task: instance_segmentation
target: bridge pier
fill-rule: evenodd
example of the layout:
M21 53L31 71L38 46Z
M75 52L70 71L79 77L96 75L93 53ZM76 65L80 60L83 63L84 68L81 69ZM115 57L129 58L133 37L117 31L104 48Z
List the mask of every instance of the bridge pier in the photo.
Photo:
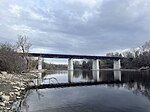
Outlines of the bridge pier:
M118 60L114 60L114 62L113 69L116 70L120 70L121 66L120 59Z
M94 59L93 62L92 66L92 70L99 70L99 60L98 59Z
M38 57L38 70L42 70L42 63L43 59L40 57Z
M68 70L73 70L73 59L69 58L68 61Z

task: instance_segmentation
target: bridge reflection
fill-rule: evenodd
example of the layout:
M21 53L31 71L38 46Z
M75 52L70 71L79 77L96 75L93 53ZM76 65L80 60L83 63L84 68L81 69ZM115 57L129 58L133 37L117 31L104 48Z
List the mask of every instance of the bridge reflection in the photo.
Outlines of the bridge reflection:
M79 85L79 86L84 85L88 85L92 84L90 85L104 84L123 83L125 82L121 80L121 71L117 70L118 71L101 71L97 70L89 71L69 71L71 70L67 71L67 72L65 71L60 73L57 73L55 77L55 75L51 74L49 74L49 77L44 77L46 76L41 73L38 73L38 77L35 81L35 85L34 86L48 85L52 85L53 87L57 86L55 87L70 86L75 86ZM58 76L57 76L58 74L60 75ZM33 86L32 88L34 88ZM59 80L60 79L62 80Z
M32 86L27 89L36 89L55 88L60 88L73 87L90 86L95 85L99 85L103 84L107 87L109 87L114 88L112 87L119 88L124 88L129 90L136 94L136 95L140 93L141 94L147 97L149 100L150 102L150 80L149 82L150 76L150 71L135 72L127 71L64 71L56 72L47 75L39 74L40 77L34 82L36 82L36 86ZM59 80L62 79L64 80Z
M39 72L39 78L35 80L35 85L34 85L28 89L35 89L39 86L41 90L42 87L44 85L50 88L60 87L65 86L63 87L80 86L86 85L84 86L90 85L107 84L107 85L111 84L111 86L115 85L119 86L123 86L124 84L130 86L130 88L134 87L135 88L141 89L146 88L150 89L149 82L150 77L149 72L137 72L119 71L98 71L94 70L96 71L56 71L52 73L44 74L40 74ZM43 85L41 86L39 85Z

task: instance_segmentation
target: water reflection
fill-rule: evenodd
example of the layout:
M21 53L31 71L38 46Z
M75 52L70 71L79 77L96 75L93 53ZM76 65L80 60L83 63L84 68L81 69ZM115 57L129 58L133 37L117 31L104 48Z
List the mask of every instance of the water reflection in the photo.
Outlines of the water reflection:
M42 84L43 80L43 78L42 73L38 73L37 75L38 77L35 81L34 83L37 85L38 85Z
M56 71L49 73L45 75L41 74L39 74L39 78L35 81L37 85L41 84L58 83L65 83L86 82L106 82L117 81L124 82L121 84L108 84L96 86L78 88L60 89L51 89L39 90L44 96L37 102L36 103L36 98L35 91L31 91L28 101L24 104L27 104L30 106L26 107L30 110L37 111L33 109L35 109L37 105L44 104L43 108L38 106L39 110L48 108L48 111L41 110L43 111L41 112L55 111L53 112L58 111L62 112L66 108L65 112L69 112L70 111L75 112L81 110L85 111L94 112L100 111L106 112L107 110L113 112L119 112L123 110L125 112L131 111L134 112L149 112L150 110L150 97L150 76L149 72L145 72L113 71L85 71L79 70L81 71ZM49 100L52 101L49 105ZM75 108L74 107L75 105L79 105ZM63 110L62 108L56 108L59 107L63 107ZM80 110L76 110L77 107ZM93 106L90 108L90 104L91 105ZM93 108L96 110L94 110L90 109ZM70 106L71 108L73 110L70 110ZM114 104L114 100L116 101Z
M73 82L73 72L74 71L70 70L68 72L68 81L69 83Z
M94 81L98 82L99 81L100 81L99 71L95 70L93 70L92 73Z
M39 72L38 77L35 81L36 86L37 85L51 83L62 83L83 82L93 82L108 81L108 82L113 81L119 81L127 83L130 82L135 82L139 83L143 85L143 83L147 85L147 83L149 84L148 78L150 77L149 72L136 72L120 71L119 70L113 71L99 71L95 70L91 71L73 71L69 70L71 71L56 71L53 73L54 72L44 74L40 73ZM55 80L56 78L57 80L57 81Z
M114 80L117 80L121 81L121 71L117 70L115 70L114 73Z
M35 80L35 84L37 85L44 84L61 83L67 83L84 82L101 82L105 81L106 82L117 81L124 82L124 84L112 84L111 87L116 87L114 86L120 87L124 87L128 89L133 90L135 94L136 93L139 92L146 96L150 97L149 92L150 94L150 83L149 81L150 77L149 72L138 72L120 71L99 71L95 70L91 71L84 71L80 70L78 71L55 71L50 73L44 74L39 73L39 76L37 80Z

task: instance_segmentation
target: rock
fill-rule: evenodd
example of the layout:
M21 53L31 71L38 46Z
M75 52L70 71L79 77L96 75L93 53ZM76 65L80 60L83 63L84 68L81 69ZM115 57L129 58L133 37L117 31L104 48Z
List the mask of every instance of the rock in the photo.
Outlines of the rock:
M20 90L20 87L14 86L12 87L15 89Z
M11 82L10 83L11 85L15 85L17 83Z
M0 77L2 77L2 74L0 72Z
M9 93L10 97L13 97L15 93L13 92L11 92Z
M16 93L14 94L19 96L20 94L20 92L14 92Z
M4 92L0 92L0 97L3 93Z
M16 92L20 91L18 89L14 89L15 93Z
M6 95L2 95L1 98L2 96L2 100L7 101L11 100L10 99L10 96Z
M31 79L23 79L24 82L27 82Z
M1 71L2 75L7 75L7 72L5 71Z
M4 101L2 102L6 104L4 105L8 105L9 103L9 101Z
M12 103L15 101L11 100L9 102L10 104L14 104Z
M17 99L21 99L21 97L17 96Z
M21 82L18 84L22 87L26 85L22 82Z
M22 87L21 90L25 90L26 89Z
M7 106L7 110L10 110L12 108L8 107Z
M4 108L5 104L6 103L1 102L0 101L0 106L3 106Z

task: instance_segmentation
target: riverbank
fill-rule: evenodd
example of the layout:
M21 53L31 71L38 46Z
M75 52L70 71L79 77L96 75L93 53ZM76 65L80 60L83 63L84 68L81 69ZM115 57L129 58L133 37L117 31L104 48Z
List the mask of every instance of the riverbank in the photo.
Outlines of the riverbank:
M26 89L29 84L30 83L34 80L33 79L37 78L37 77L36 73L30 73L14 74L9 74L6 72L0 72L0 112L11 112L15 111L18 107L20 103L18 102L21 101L23 99L26 93Z

